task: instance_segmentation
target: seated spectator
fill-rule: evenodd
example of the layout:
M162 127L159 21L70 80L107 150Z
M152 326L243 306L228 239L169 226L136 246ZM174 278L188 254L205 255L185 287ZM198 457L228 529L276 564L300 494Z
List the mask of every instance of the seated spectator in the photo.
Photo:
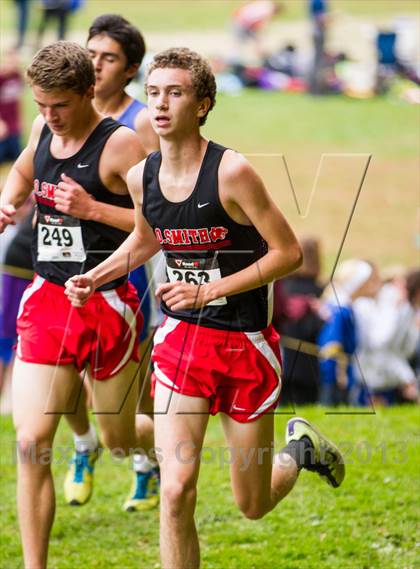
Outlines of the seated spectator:
M356 299L360 297L375 297L380 286L380 280L376 268L369 262L353 259L341 263L336 270L332 283L327 287L323 294L325 323L318 337L321 388L320 395L321 404L331 406L350 403L350 394L355 384L353 361L358 342L355 318L352 306Z
M359 403L368 404L370 395L374 404L388 405L403 401L415 401L418 397L418 389L415 371L409 364L409 360L415 352L419 336L416 320L416 313L420 306L420 271L415 271L406 278L397 277L382 286L376 298L358 298L354 303L354 311L360 339L357 354L360 367L357 374L358 382L357 398Z
M323 322L318 313L318 299L323 291L318 281L320 270L320 260L319 241L311 236L300 239L303 255L303 264L295 273L279 282L283 289L284 321L281 329L283 350L282 403L300 404L317 403L319 394L319 376L317 350L315 343ZM278 310L280 304L277 291L278 283L275 283L275 317L274 322L276 327L280 329Z
M296 48L293 44L289 44L264 59L263 66L266 68L273 71L277 71L285 74L291 77L296 77L299 75L298 68L297 53Z

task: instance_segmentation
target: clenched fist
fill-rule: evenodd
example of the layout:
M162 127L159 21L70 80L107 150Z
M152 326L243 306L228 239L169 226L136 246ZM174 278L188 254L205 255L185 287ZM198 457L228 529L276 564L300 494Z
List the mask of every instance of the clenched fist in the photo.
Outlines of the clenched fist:
M55 208L59 211L77 218L86 220L92 218L93 210L95 206L95 199L85 191L83 187L74 180L65 174L61 174L61 180L58 185L58 188L55 192L54 198L55 204Z
M92 278L86 275L76 275L67 280L65 284L65 289L64 293L69 299L71 303L74 307L83 307L86 303L95 290L94 283Z

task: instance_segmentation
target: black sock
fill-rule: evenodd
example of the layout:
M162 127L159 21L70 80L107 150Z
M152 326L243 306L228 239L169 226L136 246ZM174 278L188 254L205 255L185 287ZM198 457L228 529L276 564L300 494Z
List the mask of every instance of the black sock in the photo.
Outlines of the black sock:
M304 436L298 440L293 440L288 443L280 452L281 453L287 454L293 458L298 466L299 469L313 466L315 461L314 458L314 449L313 445L311 441L308 437Z

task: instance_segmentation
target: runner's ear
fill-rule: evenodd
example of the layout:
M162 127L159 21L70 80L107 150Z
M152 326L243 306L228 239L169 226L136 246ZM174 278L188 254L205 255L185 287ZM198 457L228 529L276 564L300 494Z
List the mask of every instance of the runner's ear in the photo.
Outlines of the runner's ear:
M127 80L130 80L134 78L139 70L140 64L136 63L135 63L128 66L125 71L127 78Z
M87 90L85 94L88 98L93 100L94 98L94 85L91 85Z
M204 117L207 114L211 104L211 101L209 97L206 97L200 101L199 104L197 115L200 118Z

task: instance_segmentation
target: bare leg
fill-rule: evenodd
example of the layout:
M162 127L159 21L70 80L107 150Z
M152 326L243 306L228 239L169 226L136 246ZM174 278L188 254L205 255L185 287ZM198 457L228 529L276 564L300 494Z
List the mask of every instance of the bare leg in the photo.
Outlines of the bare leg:
M130 454L136 449L143 449L147 453L153 445L153 439L146 437L136 429L135 419L138 395L138 365L134 362L129 362L120 373L107 380L93 382L93 406L105 445L112 451L115 450L117 454Z
M140 343L139 348L140 367L139 372L139 386L140 392L138 408L136 416L136 430L140 435L144 443L146 449L150 449L154 447L154 435L153 408L154 402L150 394L151 386L151 379L150 358L153 345L153 334L150 334L144 341Z
M222 415L222 421L229 447L232 453L231 466L231 475L233 494L239 507L246 517L253 519L259 519L274 508L292 489L297 479L299 471L296 463L289 455L283 454L273 455L273 438L274 432L273 415L268 414L253 422L247 423L240 423L225 415Z
M156 444L160 454L161 478L160 548L163 569L198 569L200 564L199 543L194 518L196 499L196 488L200 463L200 453L208 420L208 403L206 399L184 396L170 391L157 382L155 397L155 430Z
M18 511L25 566L28 569L45 569L47 565L48 543L55 510L55 501L54 488L51 470L52 444L62 411L74 404L71 399L77 375L71 366L58 367L27 363L16 358L13 373L13 416L17 434L18 454L18 478L17 482L18 498Z
M87 406L87 396L85 384L87 381L87 377L86 380L80 379L80 383L76 387L76 391L75 395L78 400L75 409L65 414L65 418L71 429L76 435L83 435L88 431L90 426L89 422Z

